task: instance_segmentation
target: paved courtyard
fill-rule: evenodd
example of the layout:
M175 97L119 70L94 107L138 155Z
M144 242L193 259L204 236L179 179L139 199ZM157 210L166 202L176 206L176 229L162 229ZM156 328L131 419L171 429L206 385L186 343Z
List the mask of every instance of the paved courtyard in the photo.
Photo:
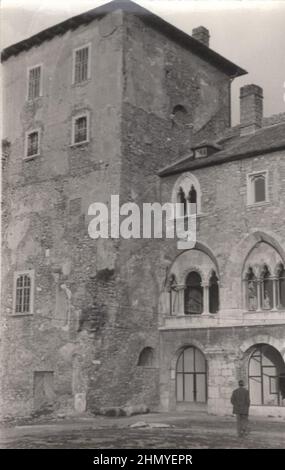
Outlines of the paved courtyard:
M113 448L166 449L223 448L230 449L237 448L280 449L285 448L285 420L251 418L251 432L249 437L245 439L236 438L235 417L222 417L210 416L204 413L152 414L134 416L127 418L113 418L85 416L14 426L2 426L1 430L0 443L0 448L43 449L51 448L72 449L104 449ZM143 427L130 427L134 425Z

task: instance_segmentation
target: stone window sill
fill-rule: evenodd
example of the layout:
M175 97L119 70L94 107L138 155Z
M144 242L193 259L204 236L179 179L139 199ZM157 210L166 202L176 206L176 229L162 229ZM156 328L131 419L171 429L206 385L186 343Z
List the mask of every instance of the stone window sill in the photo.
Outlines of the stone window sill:
M34 315L33 313L14 313L10 314L10 317L30 317Z
M25 156L23 157L23 161L29 161L34 159L40 157L40 154L39 153L34 155L29 156Z
M247 208L250 209L258 208L259 207L268 206L270 205L270 201L262 201L264 202L254 203L247 204Z

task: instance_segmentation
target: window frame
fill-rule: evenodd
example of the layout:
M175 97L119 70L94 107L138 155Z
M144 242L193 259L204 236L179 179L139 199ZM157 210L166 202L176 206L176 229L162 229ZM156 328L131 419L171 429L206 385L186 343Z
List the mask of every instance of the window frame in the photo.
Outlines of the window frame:
M25 143L24 156L24 160L30 160L40 156L41 140L41 129L39 128L35 128L25 132ZM38 134L38 149L37 153L32 155L28 155L28 139L30 134L34 133L37 132Z
M83 145L89 143L90 139L90 115L89 111L85 111L72 117L72 131L71 142L71 146L78 146ZM76 120L81 119L79 118L86 117L87 128L86 135L87 139L83 141L77 142L75 142L75 126Z
M76 86L85 83L89 80L91 79L91 42L90 42L78 47L73 49L72 69L72 85ZM76 72L75 74L76 60L76 52L80 50L87 48L88 48L88 52L87 71L87 77L86 79L79 82L75 82L75 78Z
M35 65L27 67L27 83L26 96L26 100L29 102L31 102L43 96L43 64L41 63ZM40 67L40 77L39 94L37 97L31 98L29 96L30 75L30 71L33 69Z
M13 285L13 300L12 315L15 316L26 316L33 315L34 313L34 303L35 281L35 271L36 270L32 269L30 270L16 271L14 272ZM29 276L31 281L30 292L30 299L29 312L16 312L17 289L17 281L20 276L25 276L23 275L27 275Z
M262 170L260 171L254 172L247 174L247 206L256 206L265 204L269 203L268 182L268 170ZM265 180L265 200L256 202L255 199L255 192L254 179L259 176L264 176Z

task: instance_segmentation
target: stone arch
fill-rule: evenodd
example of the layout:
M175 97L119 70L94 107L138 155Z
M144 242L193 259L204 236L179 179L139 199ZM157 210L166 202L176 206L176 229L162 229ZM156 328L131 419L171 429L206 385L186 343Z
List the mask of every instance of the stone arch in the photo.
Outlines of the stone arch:
M244 296L243 275L246 265L246 263L251 253L258 244L263 242L273 248L280 256L281 260L285 261L285 252L277 238L267 233L260 231L257 231L245 236L233 249L226 263L223 275L225 279L227 279L230 285L230 289L227 295L229 299L235 291L235 296L237 299L237 308L244 308Z
M214 254L208 246L201 242L197 241L194 248L190 250L181 250L177 256L175 258L171 264L168 270L168 273L171 273L174 265L180 257L181 257L186 253L188 252L199 251L203 253L209 257L212 262L214 269L216 272L218 278L220 278L219 269L219 267L216 258ZM212 268L209 271L210 274Z
M250 338L246 340L241 344L240 349L243 354L245 354L253 347L258 344L267 344L271 346L277 350L285 360L285 340L281 340L273 337L269 335L257 335L255 336Z
M284 263L285 261L285 252L280 243L273 236L261 231L256 231L245 237L236 245L232 251L231 255L228 260L225 269L225 275L230 278L233 277L241 277L244 267L246 260L250 254L257 244L262 242L266 243L276 250L279 254Z
M194 265L196 266L190 266L185 269L182 275L182 276L184 279L184 284L185 282L187 277L191 272L195 272L199 274L201 278L202 284L206 281L207 278L206 277L202 270L198 266Z
M197 348L204 355L206 362L208 362L208 358L206 353L205 352L205 346L201 343L195 339L191 339L191 342L183 343L178 349L177 348L172 356L170 370L175 372L176 368L177 362L181 354L186 348L193 347Z
M144 348L140 352L137 364L138 366L151 367L154 365L154 349L151 347L148 346Z

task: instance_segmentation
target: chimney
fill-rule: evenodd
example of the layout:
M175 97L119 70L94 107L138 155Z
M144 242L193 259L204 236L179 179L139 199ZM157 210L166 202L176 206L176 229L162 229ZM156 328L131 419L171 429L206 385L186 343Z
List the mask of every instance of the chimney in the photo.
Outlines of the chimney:
M192 31L192 37L200 42L206 46L209 47L209 43L210 37L209 30L203 26L201 26L194 28Z
M240 90L240 119L241 135L245 135L254 132L258 129L262 127L263 111L263 89L257 85L251 84L243 86Z

